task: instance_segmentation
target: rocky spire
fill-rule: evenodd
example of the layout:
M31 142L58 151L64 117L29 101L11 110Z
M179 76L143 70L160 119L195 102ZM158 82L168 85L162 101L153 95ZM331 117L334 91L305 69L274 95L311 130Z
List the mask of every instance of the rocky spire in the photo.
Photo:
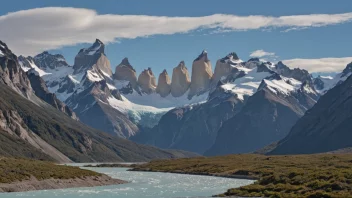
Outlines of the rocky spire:
M134 89L136 88L137 84L137 79L136 72L132 65L129 62L128 58L127 57L123 59L119 65L118 64L115 70L114 79L119 80L124 80L129 81Z
M147 69L146 69L139 75L138 80L138 84L140 87L142 92L149 94L155 92L157 86L156 83L156 79L150 67Z
M165 97L170 94L171 88L171 81L169 76L166 70L164 69L162 73L160 73L158 80L158 84L156 90L156 92L160 94L161 97Z
M88 48L84 48L80 50L78 54L76 55L73 68L74 70L74 74L76 74L93 68L94 66L94 69L103 71L106 75L112 76L112 70L111 72L110 62L107 58L104 53L105 45L98 39L96 39L96 40L92 46Z
M185 65L184 61L181 61L178 66L173 69L172 79L171 86L171 95L174 97L179 97L183 95L189 88L191 82L187 68Z
M232 68L231 64L237 64L232 62L235 60L240 60L235 52L231 52L226 56L225 57L218 60L215 67L214 74L212 77L213 84L216 85L222 77L226 77L227 76L231 73L232 69Z
M189 97L190 98L197 94L201 93L209 89L212 76L213 75L211 63L207 56L207 52L204 50L194 61L192 67L192 73Z

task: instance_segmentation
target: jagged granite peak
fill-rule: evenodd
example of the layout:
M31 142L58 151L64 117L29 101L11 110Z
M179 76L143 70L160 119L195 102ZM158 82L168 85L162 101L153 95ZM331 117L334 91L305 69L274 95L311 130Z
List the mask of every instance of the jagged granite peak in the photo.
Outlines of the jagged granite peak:
M189 88L191 82L190 79L187 67L186 68L185 63L186 62L182 61L174 68L173 69L171 85L171 95L174 97L179 97L185 94Z
M163 72L160 73L158 80L158 84L156 90L156 92L160 94L161 97L165 97L169 95L171 91L171 80L166 70L164 68Z
M141 89L142 92L147 94L151 94L151 93L155 92L157 86L156 81L156 79L153 73L151 68L149 67L150 68L146 69L139 75L138 80L138 84Z
M60 111L64 113L73 119L78 120L78 119L75 113L66 105L58 99L54 93L50 93L44 81L40 76L38 72L34 69L29 69L31 70L27 71L27 75L29 79L34 92L36 96L37 96L44 101Z
M32 90L29 79L28 78L24 70L22 70L17 57L7 46L4 42L0 41L0 83L2 83L8 86L12 89L19 93L23 96L27 98L30 98L32 94Z
M130 63L127 57L125 57L121 62L119 65L128 67L132 70L135 71L135 70L131 64Z
M194 61L192 65L192 72L190 89L188 97L191 98L195 95L197 95L205 92L209 89L210 85L211 79L213 75L211 63L207 56L207 52L204 50Z
M227 56L223 57L225 58L219 59L223 62L227 62L228 60L232 61L233 60L239 60L239 59L238 55L234 52L229 53Z
M275 69L277 73L286 77L293 78L302 82L307 81L313 81L312 78L311 74L306 70L297 68L291 69L281 61L280 61L275 65Z
M104 53L104 51L105 45L98 39L96 39L95 43L90 47L81 49L77 55L76 55L73 68L74 70L73 74L77 74L88 70L94 68L103 71L108 77L112 77L112 73L110 65L110 62Z
M236 53L235 52L231 52L226 56L225 57L218 60L215 67L214 74L212 77L212 84L215 85L223 78L226 78L231 72L234 67L232 67L238 63L234 61L239 61L239 59Z
M59 54L50 54L49 52L45 51L40 54L36 55L33 59L35 64L40 68L43 69L48 69L48 68L53 70L54 69L62 67L70 67L70 66L66 61L66 60L63 55Z
M255 68L262 64L264 62L261 62L259 58L251 58L246 62L241 63L242 66L246 68L251 69Z
M262 63L258 65L257 68L257 72L261 72L276 73L273 71L272 70L268 65L269 64L263 63Z
M194 62L197 61L201 60L205 61L209 61L208 56L208 54L206 50L203 50L201 54L194 60Z
M251 61L258 62L261 60L258 58L251 58L247 61L249 62Z
M133 89L136 89L138 84L137 83L137 77L136 72L132 65L129 62L128 58L127 57L123 59L120 64L116 66L115 70L114 79L119 80L129 81L130 82Z

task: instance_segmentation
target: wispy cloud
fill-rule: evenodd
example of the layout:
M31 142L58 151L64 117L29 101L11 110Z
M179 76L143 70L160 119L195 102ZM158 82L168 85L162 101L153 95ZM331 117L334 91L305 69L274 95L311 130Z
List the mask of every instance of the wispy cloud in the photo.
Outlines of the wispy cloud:
M297 59L283 60L283 63L287 65L292 68L297 68L305 69L311 73L316 72L340 72L345 68L348 63L352 62L352 57L343 57L341 58L330 58L310 59Z
M257 50L252 52L249 56L252 57L257 57L259 58L269 56L269 57L271 56L275 56L275 53L273 52L267 52L261 49L262 50Z
M113 42L117 39L131 39L135 38L161 34L168 35L179 33L185 33L199 29L213 29L217 32L232 31L242 31L258 29L275 28L282 28L282 30L286 30L325 26L349 22L352 20L352 13L299 15L274 17L257 15L243 16L216 14L208 16L194 17L177 17L157 16L135 15L117 15L109 14L101 15L97 14L95 10L77 8L47 7L15 12L0 16L0 39L4 40L17 54L30 55L46 50L59 48L64 46L82 43L92 42L95 38L99 38L104 42Z

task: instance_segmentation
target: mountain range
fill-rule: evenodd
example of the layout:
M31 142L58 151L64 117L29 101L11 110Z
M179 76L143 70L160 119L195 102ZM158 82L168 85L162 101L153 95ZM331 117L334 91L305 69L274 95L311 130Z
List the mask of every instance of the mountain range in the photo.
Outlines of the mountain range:
M149 146L137 144L123 138L113 136L90 127L77 120L72 111L63 103L57 99L55 93L49 93L45 83L39 78L35 66L26 72L23 68L25 62L19 62L20 58L13 54L6 44L0 41L0 133L0 155L5 156L12 156L23 157L60 162L77 162L114 161L147 161L152 159L165 158L171 158L195 156L195 154L187 152L172 150L163 150ZM56 67L52 65L49 69L54 71ZM49 63L44 61L41 63ZM66 67L63 63L62 67Z
M18 63L21 67L20 75L26 75L28 79L4 79L11 88L35 103L39 98L77 122L78 121L116 137L127 139L143 144L169 149L185 150L204 155L214 155L252 152L278 141L276 149L284 148L285 143L292 134L294 130L307 115L332 91L346 82L352 71L352 64L347 65L345 70L333 77L319 76L315 78L306 70L297 68L292 69L281 62L274 63L256 58L252 58L247 61L241 60L236 53L232 52L216 61L214 71L206 51L202 51L192 62L191 76L183 60L174 68L170 76L165 69L157 76L149 66L138 75L128 58L124 58L116 67L114 73L105 52L105 45L97 38L92 46L80 50L75 58L73 66L70 66L62 55L45 52L33 57L18 56ZM290 150L274 151L283 154ZM34 92L36 97L31 96ZM312 150L307 152L316 152Z

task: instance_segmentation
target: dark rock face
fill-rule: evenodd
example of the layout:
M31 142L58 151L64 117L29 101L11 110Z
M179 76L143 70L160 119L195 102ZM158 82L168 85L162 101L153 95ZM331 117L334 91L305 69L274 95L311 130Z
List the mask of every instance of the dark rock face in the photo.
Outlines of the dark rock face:
M75 84L69 76L66 76L63 81L62 80L59 84L59 89L57 91L58 93L62 93L66 92L68 94L73 93L75 89Z
M222 63L223 62L224 63L228 60L239 60L239 58L235 52L232 52L230 53L226 56L224 58L220 59Z
M243 102L239 100L233 94L224 92L224 90L217 90L222 88L219 86L210 97L208 102L201 104L188 106L174 109L165 114L160 120L158 125L153 128L148 134L148 135L141 133L142 138L135 137L134 139L140 142L154 145L158 147L186 150L202 154L214 143L218 130L224 122L238 112ZM150 137L147 139L144 137Z
M64 113L73 119L78 120L75 113L67 106L57 98L55 94L49 92L49 91L44 81L34 70L35 69L32 69L27 72L27 74L34 92L37 96L55 108Z
M69 66L65 59L61 54L57 54L53 55L49 53L46 51L43 52L43 53L36 55L33 59L34 62L39 68L48 69L46 68L55 69L62 67L69 67Z
M348 79L330 90L320 98L314 107L307 111L305 115L293 126L289 134L277 144L279 145L269 154L298 154L317 153L331 151L349 147L352 146L351 140L352 136L351 130L352 126L351 118L352 120L352 79L350 76Z
M288 77L293 78L302 82L303 82L307 81L312 82L312 78L310 74L306 70L297 68L291 69L280 61L275 65L276 71L277 73L286 77Z
M113 108L109 105L108 98L112 97L118 100L122 100L121 96L118 90L109 90L107 83L103 80L104 81L93 82L88 88L83 91L79 93L75 93L66 100L66 102L76 113L82 122L92 127L120 137L128 138L138 132L138 127L129 120L127 116L116 109Z
M313 83L317 89L317 90L321 90L324 89L324 82L321 80L320 75L318 78L314 78Z
M239 113L225 122L219 130L217 138L214 144L204 155L221 155L235 153L249 153L261 148L271 143L279 140L286 136L291 128L295 123L304 113L306 109L299 102L295 96L287 96L280 94L275 94L264 86L262 84L260 90L250 97L245 105Z
M341 77L345 77L346 75L346 77L350 75L351 72L352 74L352 62L350 63L349 63L343 71Z
M10 49L8 49L7 45L1 41L0 42L0 82L8 86L12 89L19 93L27 98L31 97L32 89L29 80L27 76L23 70L21 68L18 62L16 54L15 56Z
M263 63L257 66L257 72L268 72L274 74L272 73L276 73L274 72L269 68L267 64Z

